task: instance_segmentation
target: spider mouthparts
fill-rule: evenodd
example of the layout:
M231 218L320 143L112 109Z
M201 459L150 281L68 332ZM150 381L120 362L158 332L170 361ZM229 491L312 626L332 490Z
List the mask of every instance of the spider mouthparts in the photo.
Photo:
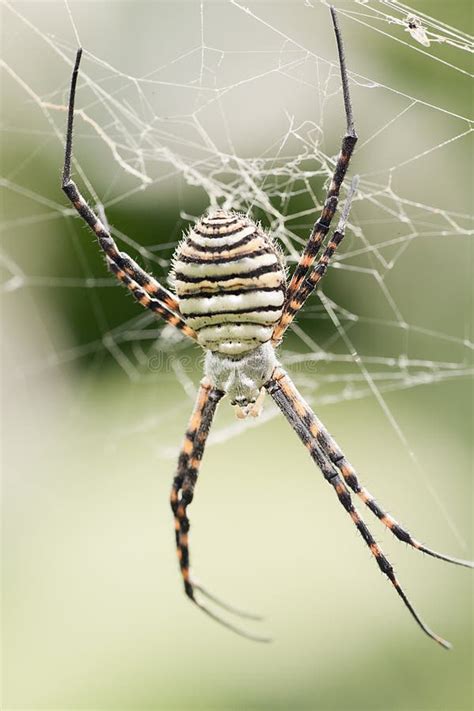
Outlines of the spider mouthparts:
M247 405L243 407L239 405L234 405L234 409L237 419L246 419L249 413L249 409L250 405Z
M237 419L246 419L249 415L252 417L259 417L263 409L263 403L266 391L262 388L256 400L251 402L248 402L244 404L234 403L235 412Z

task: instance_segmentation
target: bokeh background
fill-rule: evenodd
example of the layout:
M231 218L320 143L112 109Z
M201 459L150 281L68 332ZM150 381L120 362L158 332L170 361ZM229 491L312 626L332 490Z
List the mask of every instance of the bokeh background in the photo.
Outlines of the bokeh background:
M232 635L193 609L182 593L175 555L168 495L175 459L202 369L202 353L162 331L107 275L92 236L73 214L59 188L66 101L71 65L78 40L86 50L77 103L94 123L77 117L75 174L92 203L101 202L119 243L164 280L179 235L213 200L250 211L277 232L292 263L312 224L344 126L334 41L327 7L313 2L14 2L1 5L2 32L3 512L3 709L309 710L463 710L472 708L472 586L470 572L408 551L363 511L423 619L455 644L448 654L422 635L383 576L305 451L269 402L261 420L236 424L230 406L221 404L191 511L193 568L217 595L266 616L256 627L274 638L272 645L257 645ZM471 164L468 32L473 28L470 2L417 1L415 10L434 40L428 48L406 31L406 12L395 3L339 2L360 142L351 170L362 177L341 256L285 343L281 358L377 498L416 535L437 549L472 558L472 329Z

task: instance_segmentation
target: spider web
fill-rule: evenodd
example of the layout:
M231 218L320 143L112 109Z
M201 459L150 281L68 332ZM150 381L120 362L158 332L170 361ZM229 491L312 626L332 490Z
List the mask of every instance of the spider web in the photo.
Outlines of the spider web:
M127 3L94 4L94 25L88 21L86 3L55 4L55 18L42 16L42 3L3 3L2 17L10 30L4 41L3 83L8 102L2 137L26 146L1 180L5 194L3 290L8 295L36 289L58 302L69 291L84 291L97 334L80 342L52 341L49 352L30 356L29 372L79 365L86 359L111 355L124 375L139 383L156 382L165 364L178 379L187 398L196 393L195 363L185 342L138 308L117 319L118 293L114 292L113 319L102 304L115 282L88 258L91 239L78 239L70 232L73 214L58 190L69 76L77 44L85 49L78 90L74 173L91 203L105 211L117 242L164 281L173 249L182 231L210 205L251 213L278 237L293 267L321 205L334 165L344 127L340 80L331 23L325 2L277 3L227 2L187 4L185 24L170 4L150 3L137 11ZM471 57L474 45L468 34L399 2L358 0L336 4L344 36L359 143L351 168L361 176L345 240L318 298L311 299L281 350L281 358L310 402L327 405L373 396L441 506L386 398L389 393L470 377L472 373L468 283L472 220L469 210L469 140L473 125L467 114ZM17 248L24 236L46 229L59 230L64 241L70 236L77 273L54 256L35 260ZM239 422L216 429L209 442L226 441L251 424ZM156 227L143 236L140 225L144 215L153 216ZM160 225L159 212L174 210L170 229ZM133 227L110 217L127 212L134 213ZM277 412L268 406L258 422L268 422ZM30 177L36 166L49 177L41 181ZM31 51L27 58L19 51L18 36ZM413 68L403 75L396 69L399 62ZM123 25L124 17L136 23L137 32ZM35 60L46 62L47 71L38 70ZM152 430L156 421L136 425Z

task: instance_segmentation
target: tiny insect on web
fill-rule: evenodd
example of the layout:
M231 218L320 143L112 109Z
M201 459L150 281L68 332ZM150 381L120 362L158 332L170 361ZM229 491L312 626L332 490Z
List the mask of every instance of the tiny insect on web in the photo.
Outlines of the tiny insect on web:
M322 249L337 208L340 192L357 139L355 130L343 44L335 10L330 7L338 50L346 123L346 130L320 217L315 223L289 283L286 279L284 258L272 237L246 215L218 209L208 212L190 231L176 249L172 274L174 293L164 287L125 252L119 251L105 220L96 215L82 196L71 176L72 149L75 93L82 51L78 49L71 81L62 188L79 214L94 232L109 268L137 301L205 349L205 373L183 442L171 493L171 507L174 515L177 552L186 595L203 612L224 626L245 637L259 641L270 641L241 629L221 616L205 603L204 598L232 614L250 619L260 619L228 605L212 594L193 577L190 569L188 508L192 501L207 437L219 402L228 395L239 417L260 415L264 393L268 392L306 448L355 525L381 570L389 580L422 630L446 649L451 645L428 628L418 615L399 583L392 567L354 506L350 491L401 541L433 557L458 565L473 568L474 563L438 553L419 542L375 501L372 495L361 485L358 475L338 445L306 403L277 359L275 351L292 321L327 272L328 264L343 239L352 201L357 191L357 178L352 181L336 230Z

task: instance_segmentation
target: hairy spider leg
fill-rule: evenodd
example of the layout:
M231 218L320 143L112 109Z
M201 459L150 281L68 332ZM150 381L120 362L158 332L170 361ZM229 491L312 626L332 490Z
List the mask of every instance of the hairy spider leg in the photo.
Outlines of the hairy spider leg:
M457 565L474 569L474 562L453 557L433 550L418 541L389 514L380 506L370 492L360 483L357 472L348 460L335 440L298 392L290 379L286 376L280 379L279 384L286 397L294 403L299 415L303 420L311 435L316 438L322 450L342 474L346 483L349 487L387 528L401 541L435 558ZM278 378L283 371L276 371L274 378Z
M295 315L304 302L300 302L294 298L300 289L319 252L325 237L328 232L337 207L340 189L344 179L357 139L357 135L355 131L343 43L335 8L330 6L338 50L346 120L346 132L342 140L342 144L335 168L320 217L313 227L308 241L290 281L287 291L285 306L279 322L275 327L272 340L276 345L280 342L284 333L292 321Z
M116 277L132 294L137 301L144 307L150 310L164 319L169 325L173 326L190 338L197 339L197 335L195 331L188 326L182 318L162 304L159 300L154 298L146 291L112 260L106 256L107 265L110 270Z
M132 279L142 289L138 291L131 290L137 300L145 306L161 316L168 323L180 329L183 333L191 338L196 339L196 333L187 327L180 313L178 300L153 277L146 272L125 252L120 252L114 240L104 224L89 206L79 191L71 176L74 112L75 97L77 81L82 53L82 49L78 49L72 75L69 100L65 154L62 182L62 188L76 210L89 226L96 236L100 247L111 262L116 265L117 270L113 270L116 276L120 279L119 274L124 273ZM149 303L141 296L143 290L152 297ZM157 301L163 308L162 312L153 307Z
M203 586L193 578L190 571L189 538L190 523L186 509L193 500L195 485L198 477L199 469L210 427L218 404L225 392L211 386L206 377L201 384L194 409L185 436L178 462L177 472L173 482L170 499L171 506L175 520L175 528L177 552L185 593L197 607L217 622L243 637L262 642L267 642L271 640L243 630L222 618L196 598L195 591L199 592L213 602L229 612L244 618L259 620L259 616L244 612L227 604L212 594Z
M265 386L268 391L300 439L309 451L310 455L321 471L324 477L333 488L340 502L351 518L358 531L373 555L380 569L387 577L420 627L429 637L446 649L452 648L449 643L430 629L422 620L407 597L396 577L393 568L352 503L352 497L339 473L322 448L316 436L311 433L308 416L309 408L284 370L278 367L273 376Z
M358 176L355 176L352 182L351 188L347 198L336 230L333 236L315 265L311 268L301 284L298 290L290 302L285 304L285 311L290 319L293 319L296 314L302 307L308 298L318 285L327 272L328 265L338 247L344 238L346 225L352 202L358 183ZM272 340L276 346L279 342L273 334Z

